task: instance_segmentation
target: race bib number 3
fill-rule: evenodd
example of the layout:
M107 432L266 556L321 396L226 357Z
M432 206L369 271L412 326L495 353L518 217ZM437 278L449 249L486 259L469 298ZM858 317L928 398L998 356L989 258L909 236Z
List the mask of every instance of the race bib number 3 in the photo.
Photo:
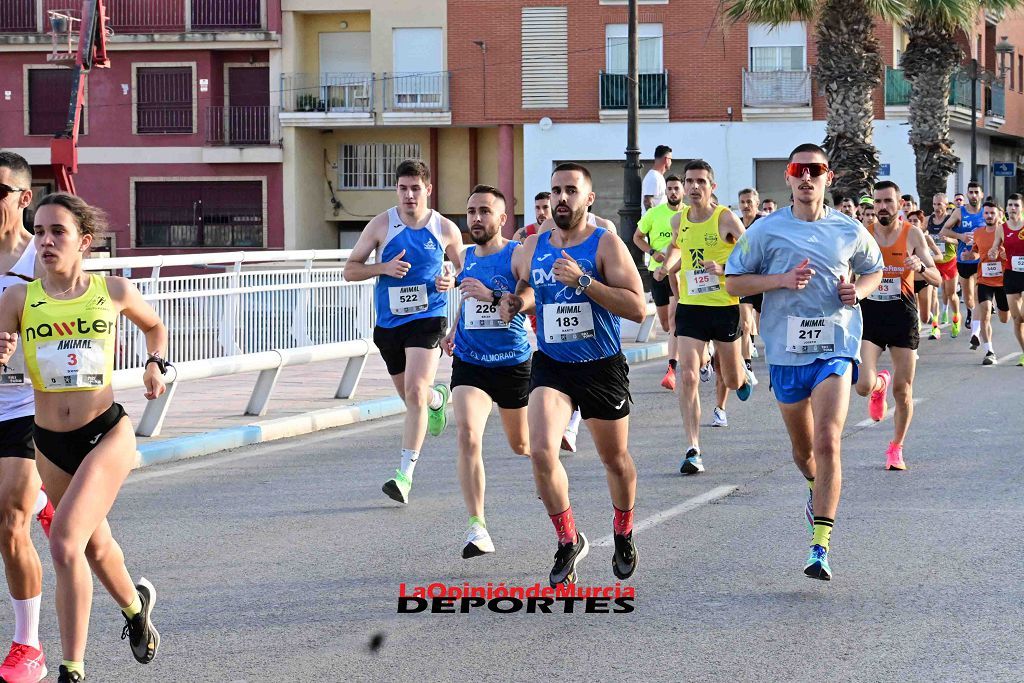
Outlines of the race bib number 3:
M833 352L835 348L835 324L830 318L803 318L789 315L787 324L786 351L793 353L814 353Z
M36 358L42 380L46 389L53 390L71 388L91 388L104 386L105 350L106 339L72 339L38 344L36 348Z
M393 287L388 288L390 309L393 314L398 316L409 315L427 310L428 306L427 293L425 284Z
M713 274L702 271L686 270L687 293L691 296L693 296L715 292L720 290L720 281L718 276Z
M981 265L982 277L998 277L1003 275L1003 265L1001 261L990 261L988 262L983 262Z
M578 303L552 304L543 306L543 314L545 341L549 343L561 343L594 338L595 330L591 302L576 302Z
M1011 262L1012 270L1015 272L1024 272L1024 256L1013 256Z
M900 278L883 278L878 288L870 294L868 298L875 301L894 301L900 299L901 289Z
M463 315L466 330L505 329L509 324L502 321L498 312L498 307L490 303L482 302L474 298L467 298L464 303Z

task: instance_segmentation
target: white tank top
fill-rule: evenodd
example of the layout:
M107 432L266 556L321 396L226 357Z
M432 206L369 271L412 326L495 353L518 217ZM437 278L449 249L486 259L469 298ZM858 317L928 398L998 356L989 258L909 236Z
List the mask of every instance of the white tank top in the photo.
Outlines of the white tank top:
M6 369L0 375L0 421L4 421L34 415L34 399L32 386L26 375L24 351L20 342ZM18 261L9 271L32 279L35 275L36 249L33 238L28 244ZM25 280L5 273L0 273L0 292L15 284L25 284Z

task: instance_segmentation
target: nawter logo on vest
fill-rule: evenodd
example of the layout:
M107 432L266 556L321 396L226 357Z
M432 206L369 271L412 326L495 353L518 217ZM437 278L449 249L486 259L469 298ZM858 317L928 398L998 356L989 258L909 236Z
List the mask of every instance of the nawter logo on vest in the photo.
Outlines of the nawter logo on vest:
M68 322L42 323L34 327L26 327L24 333L25 341L30 342L37 338L44 339L55 337L69 337L77 335L87 335L92 333L105 334L115 329L116 321L106 321L99 319L91 322L78 317L77 320Z

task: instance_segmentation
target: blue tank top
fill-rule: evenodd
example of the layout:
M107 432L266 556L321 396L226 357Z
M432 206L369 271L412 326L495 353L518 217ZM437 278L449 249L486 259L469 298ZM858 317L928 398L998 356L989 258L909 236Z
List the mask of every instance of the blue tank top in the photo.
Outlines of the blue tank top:
M463 361L479 365L508 366L521 364L530 358L532 352L525 326L525 314L519 314L508 325L502 322L492 301L480 301L469 299L463 302L456 331L454 355ZM463 271L456 278L460 284L465 278L474 278L496 292L514 292L516 279L512 272L512 259L515 249L522 245L515 241L510 241L500 252L487 256L480 257L475 254L476 248L471 247L465 251Z
M561 257L563 248L552 245L550 241L553 230L539 236L531 264L530 282L535 293L538 349L546 355L559 362L588 362L613 356L621 352L620 319L593 301L584 293L577 293L577 287L563 285L555 279L551 269L555 260ZM603 282L596 268L598 246L606 229L597 228L583 244L563 249L580 264L582 270L596 281Z
M375 284L375 300L376 326L392 328L418 319L447 316L447 295L436 291L435 279L441 275L444 256L441 216L433 210L425 227L413 228L404 225L395 207L388 210L389 227L385 242L378 252L378 262L390 261L405 249L402 260L412 265L403 279L380 275Z
M960 206L961 220L959 227L953 227L954 232L961 234L969 233L985 225L983 214L984 209L982 207L977 213L972 214L967 211L967 205ZM957 258L958 262L966 264L975 264L979 262L978 258L971 260L962 258L963 254L967 252L971 249L966 243L958 241L957 246Z

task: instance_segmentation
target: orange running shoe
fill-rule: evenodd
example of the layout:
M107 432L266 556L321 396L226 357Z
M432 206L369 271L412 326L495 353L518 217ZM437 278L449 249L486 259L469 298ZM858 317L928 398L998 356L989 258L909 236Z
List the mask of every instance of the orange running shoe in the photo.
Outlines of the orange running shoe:
M882 380L882 385L881 389L872 391L869 398L869 415L871 419L877 422L883 420L887 412L887 403L886 398L889 387L891 383L891 374L888 370L884 370L878 373L878 379Z
M46 667L45 658L41 649L18 643L12 642L11 648L6 658L0 666L0 678L7 683L37 683L45 679L48 672Z

